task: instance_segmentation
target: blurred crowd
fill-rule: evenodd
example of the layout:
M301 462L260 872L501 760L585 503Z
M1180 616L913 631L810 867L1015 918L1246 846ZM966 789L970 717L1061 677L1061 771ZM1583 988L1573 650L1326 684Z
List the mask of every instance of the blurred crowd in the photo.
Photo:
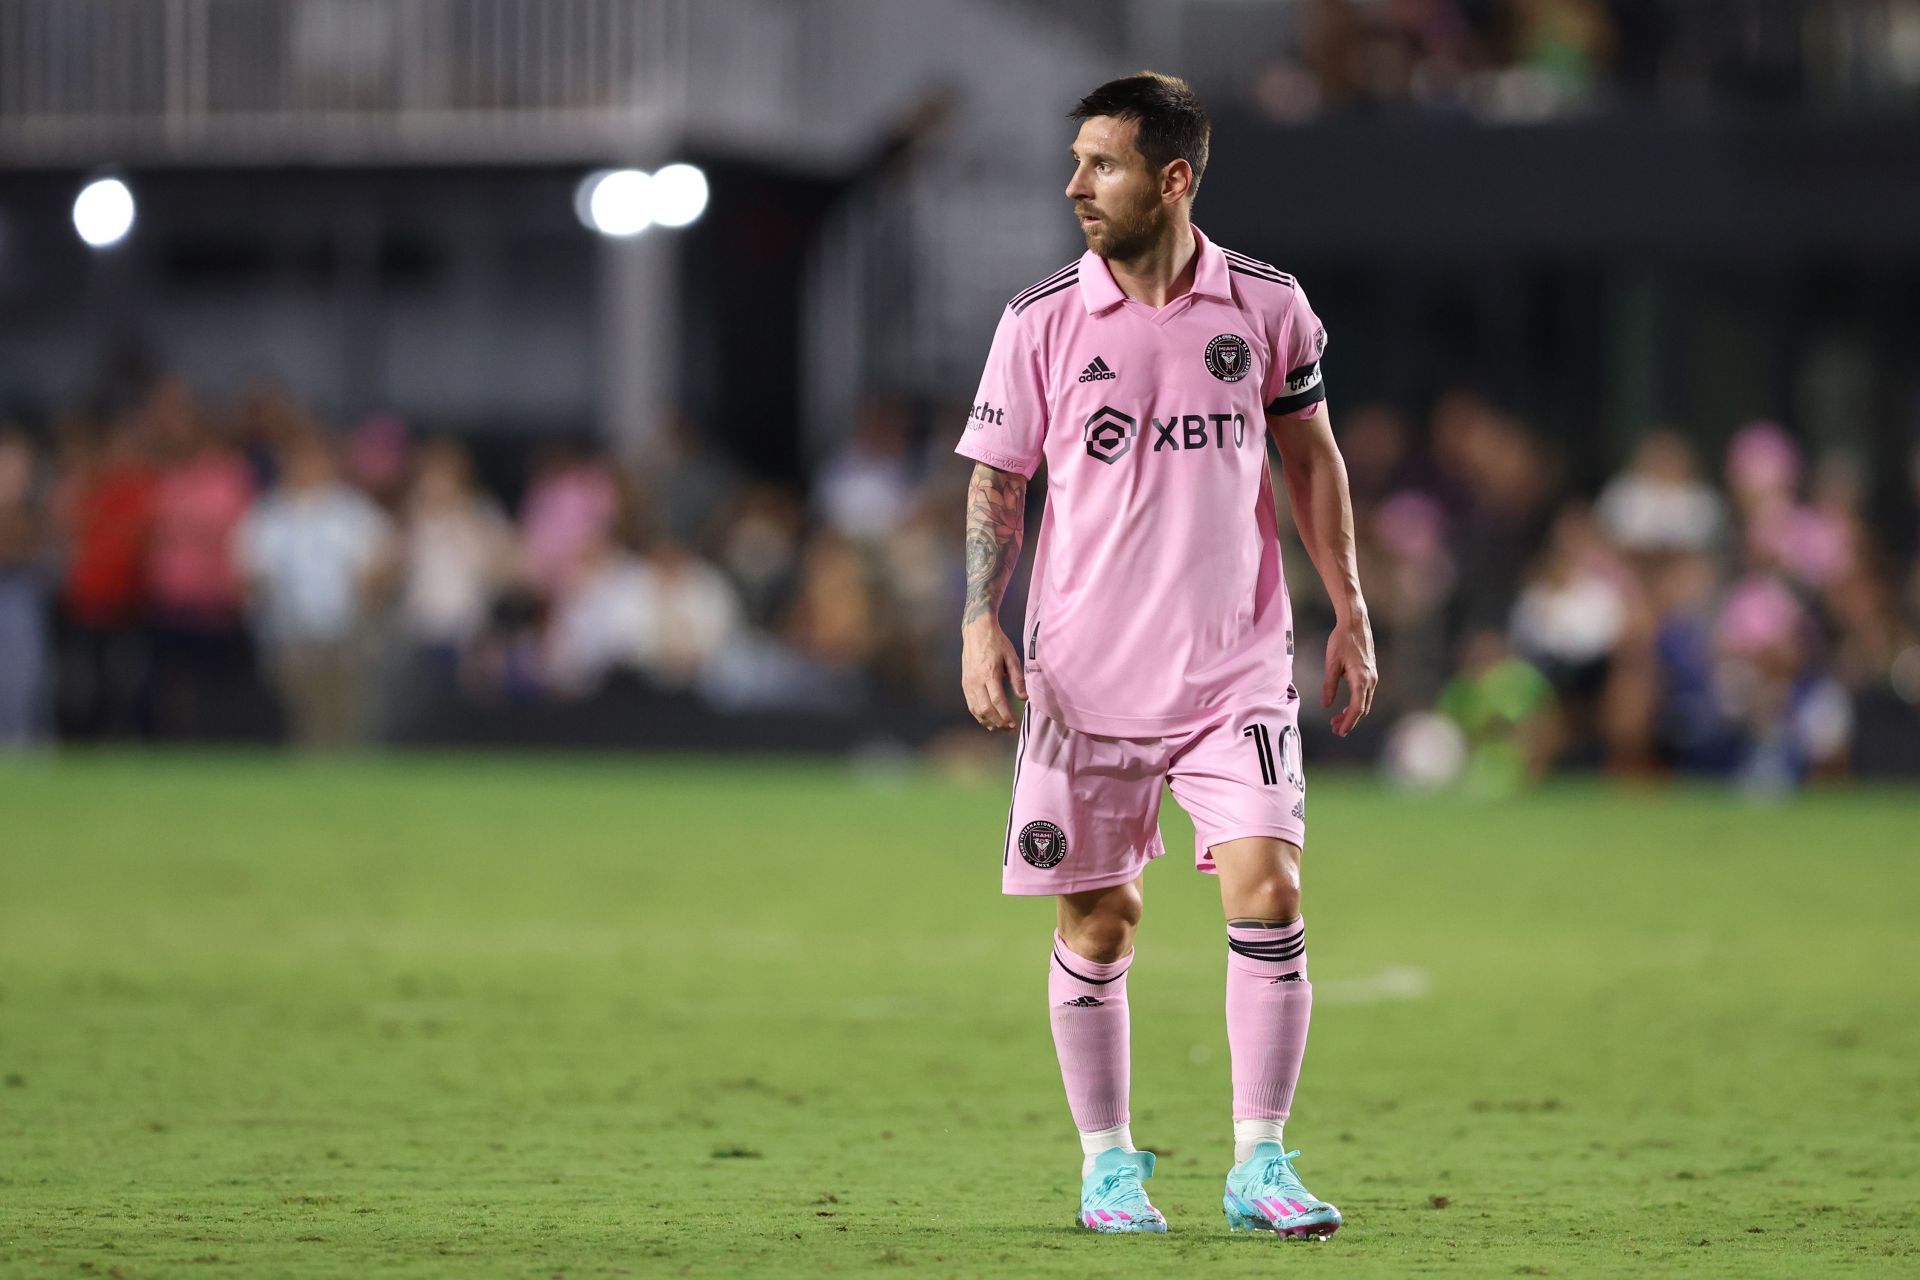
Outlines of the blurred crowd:
M909 458L907 411L891 402L868 405L854 439L819 470L810 498L791 485L754 479L705 449L689 424L677 423L654 450L628 460L574 445L537 446L488 487L462 441L414 437L399 419L381 415L334 434L285 392L262 387L220 406L200 403L182 382L163 380L117 414L65 416L40 437L0 428L0 741L249 736L248 697L268 693L289 738L306 746L339 746L385 737L433 696L499 704L588 698L616 680L690 695L719 710L837 710L885 699L960 705L953 678L962 583L957 528L966 475L924 486Z
M1301 120L1324 112L1403 107L1515 120L1544 118L1637 98L1656 100L1668 107L1727 101L1758 103L1913 101L1920 88L1920 0L1835 0L1815 5L1774 0L1310 0L1300 7L1293 48L1261 69L1250 89L1257 107L1276 120Z
M1499 790L1564 764L1624 774L1679 772L1732 776L1767 787L1847 772L1863 702L1900 704L1910 747L1920 745L1920 556L1903 568L1866 519L1864 476L1855 459L1837 452L1809 464L1792 436L1778 424L1758 422L1739 428L1713 470L1677 432L1650 431L1590 501L1568 491L1562 461L1537 433L1472 393L1442 396L1422 432L1389 408L1359 408L1335 421L1351 474L1363 574L1380 648L1382 729L1405 725L1412 772L1431 765L1433 719L1444 721L1482 783ZM1298 609L1320 616L1302 635L1324 631L1309 566L1289 566ZM1920 451L1912 480L1920 501Z
M387 737L435 698L496 706L587 699L622 681L722 712L834 712L892 705L962 712L956 684L964 466L947 453L959 409L926 420L905 403L876 398L806 488L755 477L709 449L685 419L637 458L559 444L519 451L484 479L462 441L418 436L390 415L331 433L299 401L271 387L204 404L180 381L161 379L113 414L66 416L39 433L0 430L0 741L246 737L251 697L300 745L335 747ZM1559 765L1792 780L1847 771L1862 699L1920 700L1920 559L1903 567L1865 519L1862 472L1842 454L1809 460L1782 426L1748 424L1710 468L1680 433L1653 431L1590 500L1575 493L1550 445L1518 420L1470 392L1449 392L1422 422L1380 405L1339 412L1383 682L1365 749L1432 754L1436 719L1485 778L1524 780ZM1315 573L1286 522L1303 688L1315 689L1329 617Z

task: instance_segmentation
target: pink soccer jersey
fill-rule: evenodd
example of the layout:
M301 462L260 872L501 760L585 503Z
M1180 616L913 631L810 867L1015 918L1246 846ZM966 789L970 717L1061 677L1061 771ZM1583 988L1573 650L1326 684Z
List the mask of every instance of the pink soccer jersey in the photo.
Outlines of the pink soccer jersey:
M1030 698L1037 711L1081 732L1118 737L1156 737L1190 730L1241 703L1284 689L1291 676L1291 612L1282 572L1275 506L1266 464L1266 413L1312 415L1325 397L1319 362L1327 336L1295 279L1273 267L1213 245L1196 227L1197 262L1191 291L1158 310L1125 297L1102 258L1092 252L1016 296L1002 315L958 454L1030 478L1045 458L1048 486L1022 643Z

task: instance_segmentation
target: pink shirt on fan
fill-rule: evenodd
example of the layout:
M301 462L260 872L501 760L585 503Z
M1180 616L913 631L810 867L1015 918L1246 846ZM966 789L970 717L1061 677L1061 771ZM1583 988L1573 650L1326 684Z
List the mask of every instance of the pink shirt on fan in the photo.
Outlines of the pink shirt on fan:
M1196 227L1197 260L1192 290L1158 310L1125 297L1102 259L1092 252L1016 296L1002 315L970 418L956 453L1029 478L1046 461L1048 486L1022 643L1030 698L1039 712L1083 732L1116 737L1155 737L1186 731L1244 702L1285 689L1291 674L1291 613L1282 573L1275 503L1266 463L1266 413L1312 415L1325 396L1318 362L1327 337L1296 281L1273 267L1213 245Z

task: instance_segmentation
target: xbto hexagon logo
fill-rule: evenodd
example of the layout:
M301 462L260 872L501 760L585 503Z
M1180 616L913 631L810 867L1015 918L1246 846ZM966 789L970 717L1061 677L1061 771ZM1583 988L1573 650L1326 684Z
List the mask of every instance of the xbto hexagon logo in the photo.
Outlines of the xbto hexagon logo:
M1104 463L1111 464L1130 451L1137 428L1136 419L1108 406L1103 406L1086 420L1082 431L1088 455Z

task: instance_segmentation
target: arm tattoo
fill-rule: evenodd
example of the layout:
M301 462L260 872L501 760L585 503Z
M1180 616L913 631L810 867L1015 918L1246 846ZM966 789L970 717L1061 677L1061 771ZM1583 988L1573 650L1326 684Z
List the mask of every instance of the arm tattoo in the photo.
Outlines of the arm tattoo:
M1020 554L1023 538L1027 479L1019 475L976 463L969 488L965 542L967 589L963 625L991 612L996 614Z

